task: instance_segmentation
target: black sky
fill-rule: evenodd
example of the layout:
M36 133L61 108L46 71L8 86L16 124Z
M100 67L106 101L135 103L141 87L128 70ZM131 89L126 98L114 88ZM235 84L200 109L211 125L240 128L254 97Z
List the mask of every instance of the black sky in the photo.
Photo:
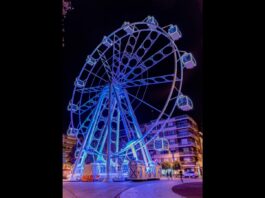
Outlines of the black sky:
M161 26L172 24L177 24L184 36L176 43L179 48L193 53L197 62L197 67L192 70L185 70L184 77L183 92L192 98L194 105L194 109L188 113L197 121L200 129L202 129L202 40L202 0L111 0L71 0L74 8L67 16L65 20L65 47L63 50L63 88L64 100L62 104L63 128L65 133L68 126L69 120L69 113L66 109L68 103L71 97L73 88L73 82L78 75L86 58L101 41L103 36L109 34L121 26L124 21L128 21L132 22L141 21L148 15L153 15L158 21ZM179 110L178 114L183 114Z

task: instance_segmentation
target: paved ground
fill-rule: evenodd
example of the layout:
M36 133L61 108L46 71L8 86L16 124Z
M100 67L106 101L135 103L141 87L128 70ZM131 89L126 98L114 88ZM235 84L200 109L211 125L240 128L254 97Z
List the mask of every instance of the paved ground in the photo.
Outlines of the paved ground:
M172 191L172 188L177 185L181 184L180 179L174 180L169 180L163 179L159 181L132 182L113 182L109 183L99 182L63 182L63 198L88 198L86 197L93 198L139 198L162 198L166 197L167 198L184 198L184 196L178 195ZM185 183L198 182L202 181L199 179L185 179Z
M191 183L187 183L174 186L173 186L172 190L179 195L189 198L202 198L202 182L193 182Z

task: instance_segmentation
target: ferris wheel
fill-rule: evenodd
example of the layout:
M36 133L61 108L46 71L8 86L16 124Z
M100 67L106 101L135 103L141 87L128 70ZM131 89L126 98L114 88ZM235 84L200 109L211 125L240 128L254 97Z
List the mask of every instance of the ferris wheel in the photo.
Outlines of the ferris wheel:
M184 69L190 69L196 66L196 62L192 54L178 49L175 43L182 37L182 35L177 25L172 24L161 28L156 20L153 16L149 16L142 21L132 23L126 22L119 28L110 34L103 37L102 41L87 58L83 67L74 84L73 94L68 106L70 112L71 120L69 125L68 134L77 137L77 148L75 152L76 161L74 166L73 173L77 175L82 173L83 168L87 155L92 156L95 161L100 160L112 164L118 159L124 160L130 157L137 159L141 158L147 166L153 162L147 148L147 144L156 139L159 133L165 127L166 121L161 126L161 120L170 119L177 106L181 110L186 111L191 110L193 106L191 99L187 96L183 94L181 90L182 86ZM155 112L155 118L152 125L144 134L140 126L139 116L147 116L150 111ZM152 130L160 125L157 134L151 135Z

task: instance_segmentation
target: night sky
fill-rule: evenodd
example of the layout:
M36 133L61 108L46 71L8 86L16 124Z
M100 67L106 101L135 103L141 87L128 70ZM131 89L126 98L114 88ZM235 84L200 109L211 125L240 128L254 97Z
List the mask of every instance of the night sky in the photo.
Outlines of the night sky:
M72 0L73 10L69 12L65 20L65 46L63 50L63 80L62 85L64 100L62 104L63 128L65 133L68 127L70 114L67 110L68 103L71 98L75 79L78 75L84 63L86 58L102 40L103 36L109 34L121 26L124 21L128 21L132 22L141 21L149 15L155 16L161 26L165 26L169 24L177 24L181 31L183 36L177 43L178 48L190 52L192 52L197 62L197 67L191 70L184 70L184 83L182 89L184 93L192 98L194 105L194 109L186 114L193 117L202 131L202 41L202 0L111 0ZM180 115L186 112L177 111L175 115Z

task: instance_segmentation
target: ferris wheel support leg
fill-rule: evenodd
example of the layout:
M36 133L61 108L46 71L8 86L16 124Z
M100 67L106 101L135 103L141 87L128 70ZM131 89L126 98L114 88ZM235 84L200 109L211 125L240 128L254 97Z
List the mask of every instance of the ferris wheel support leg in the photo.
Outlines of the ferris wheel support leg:
M107 145L107 157L106 170L107 172L106 177L104 181L105 182L109 182L111 181L110 174L110 164L111 148L111 130L112 132L111 125L111 112L112 114L111 110L112 102L111 104L112 100L111 101L112 97L112 83L110 83L109 88L109 105L108 122L108 133L107 140L108 138Z
M128 96L127 92L124 93L127 105L129 109L130 115L132 119L134 128L137 136L139 138L143 137L142 136L142 132L141 134L140 128L135 115ZM146 146L145 144L144 146L144 142L140 142L141 150L146 166L148 166L148 165L152 160L148 150Z
M96 108L96 110L91 123L90 124L88 128L87 134L83 143L81 147L80 152L75 162L73 170L71 175L71 180L76 180L75 175L81 175L83 171L83 167L84 165L85 159L87 155L85 151L85 147L91 143L92 139L92 138L94 134L91 133L96 130L92 130L95 128L96 121L99 116L100 110L101 109L104 98L104 94L102 92L102 97L101 95L100 100Z
M103 129L101 134L99 143L96 149L97 150L100 152L98 153L102 153L104 146L106 142L108 132L108 128L107 124L106 124ZM111 120L112 120L115 108L116 102L115 100L113 103L113 106L111 114ZM99 150L98 148L99 146Z
M120 151L119 150L119 140L120 132L119 134L120 130L120 112L121 111L117 110L117 122L115 123L117 123L116 138L116 144L115 142L116 148L116 152ZM115 161L116 165L118 165L118 159L117 157ZM118 172L118 169L117 170Z

